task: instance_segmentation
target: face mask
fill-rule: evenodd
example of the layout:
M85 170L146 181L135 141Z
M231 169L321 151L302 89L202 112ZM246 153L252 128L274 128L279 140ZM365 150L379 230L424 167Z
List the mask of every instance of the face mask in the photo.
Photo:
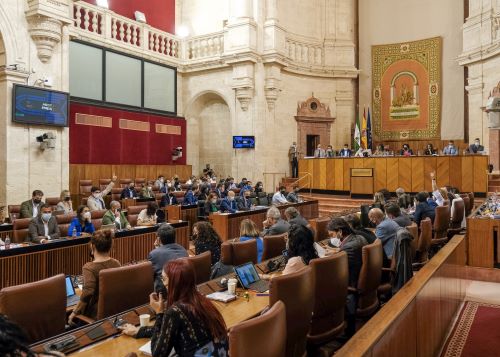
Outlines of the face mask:
M161 177L160 182L163 183L164 181L163 177L162 179Z
M99 198L100 194L101 193L93 193L93 197L95 198Z
M33 201L36 205L37 204L41 203L41 199L35 198L37 199L33 199Z
M285 191L281 191L281 195L282 193L283 195L287 192Z
M128 187L132 190L134 189L134 186L132 186Z
M454 145L450 143L449 146L450 147L452 147Z
M66 201L70 201L71 199L71 197L67 196L69 197L65 197L64 200Z
M84 212L83 214L83 218L86 219L90 219L91 217L91 212Z
M335 247L340 247L341 242L339 238L335 237L336 238L331 238L330 241L331 245Z
M43 213L42 216L42 220L46 222L48 222L50 219L52 215L51 213Z
M212 204L216 204L217 200L216 199L212 199L211 202Z
M229 197L229 200L232 201L234 200L234 197Z
M475 144L477 146L481 145L480 144L480 142L476 141Z
M148 190L152 190L152 187L150 186L148 186Z

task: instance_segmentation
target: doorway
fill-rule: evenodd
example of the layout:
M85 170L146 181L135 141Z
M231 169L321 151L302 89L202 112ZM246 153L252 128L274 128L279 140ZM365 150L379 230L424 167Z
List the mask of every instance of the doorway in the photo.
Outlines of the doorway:
M316 148L319 143L320 145L320 136L318 135L306 135L306 146L307 144L306 152L306 156L310 157L314 156L314 153Z

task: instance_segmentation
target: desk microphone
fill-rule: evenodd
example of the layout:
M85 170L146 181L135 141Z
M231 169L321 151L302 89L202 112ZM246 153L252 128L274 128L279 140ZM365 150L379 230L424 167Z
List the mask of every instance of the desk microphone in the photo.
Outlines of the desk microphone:
M44 345L44 348L45 352L49 353L52 351L56 351L61 352L70 348L74 347L78 347L79 345L75 336L70 334L54 340Z

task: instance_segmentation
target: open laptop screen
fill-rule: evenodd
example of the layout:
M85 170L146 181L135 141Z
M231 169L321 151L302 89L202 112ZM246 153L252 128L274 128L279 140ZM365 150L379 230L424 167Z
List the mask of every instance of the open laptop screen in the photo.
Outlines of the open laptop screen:
M236 273L238 276L240 281L245 288L248 288L249 285L259 280L260 280L260 278L254 266L251 262L249 262L234 268Z
M65 278L66 288L67 297L69 297L75 295L75 292L72 281L70 276L66 276Z

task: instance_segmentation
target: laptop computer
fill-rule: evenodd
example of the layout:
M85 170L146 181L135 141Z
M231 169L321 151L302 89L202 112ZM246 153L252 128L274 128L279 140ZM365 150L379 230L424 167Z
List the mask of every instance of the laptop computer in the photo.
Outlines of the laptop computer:
M233 268L239 281L242 286L246 289L250 289L261 293L269 290L269 281L262 280L256 270L254 265L250 262L243 264Z
M79 302L80 298L76 293L74 289L73 282L71 276L66 276L65 278L66 288L67 300L66 305L67 307L75 305Z

